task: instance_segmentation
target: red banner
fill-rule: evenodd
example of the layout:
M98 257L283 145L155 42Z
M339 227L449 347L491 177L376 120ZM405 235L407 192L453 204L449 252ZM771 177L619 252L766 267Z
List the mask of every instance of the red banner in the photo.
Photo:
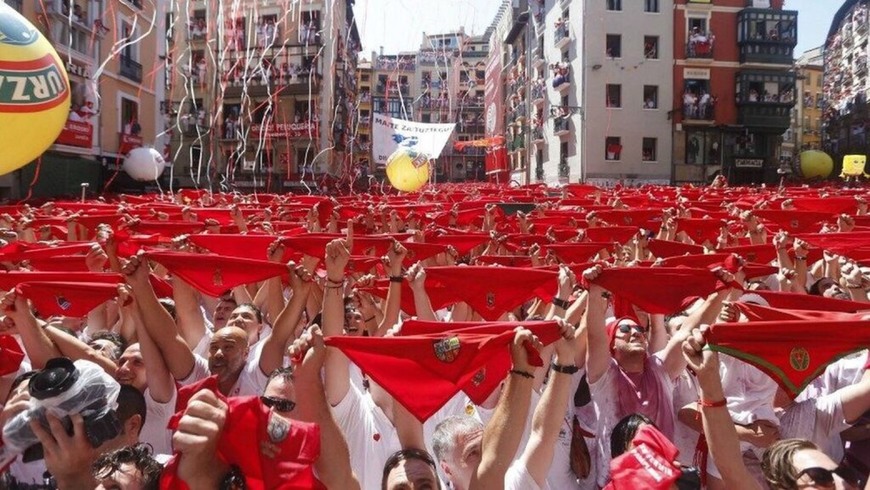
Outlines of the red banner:
M142 136L120 133L119 153L125 155L130 151L143 145L143 140Z
M264 138L270 139L291 138L308 138L306 137L316 138L318 134L318 124L313 122L311 123L274 123L266 125L255 125L251 127L250 137L255 139Z
M485 168L490 182L506 182L509 178L508 161L506 151L504 147L504 114L503 110L504 104L504 99L501 74L502 68L502 54L500 49L495 49L490 53L485 72L484 102L485 110L485 135L489 139L501 138L502 146L487 153L485 159Z
M56 144L60 144L85 148L89 148L92 146L93 130L93 124L86 122L67 120L63 129L56 141Z

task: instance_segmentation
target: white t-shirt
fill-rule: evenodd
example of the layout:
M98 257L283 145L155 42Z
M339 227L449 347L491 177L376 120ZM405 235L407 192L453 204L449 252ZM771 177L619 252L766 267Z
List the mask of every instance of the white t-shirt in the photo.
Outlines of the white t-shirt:
M778 420L774 411L773 402L778 386L772 378L753 366L747 363L728 355L720 355L720 376L722 380L723 391L727 399L727 407L734 422L741 425L747 425L760 420L766 420L778 425Z
M843 358L827 366L823 375L816 378L804 389L795 400L797 402L820 397L831 394L841 388L855 384L861 380L868 357L869 350L864 350Z
M391 454L401 449L397 434L391 422L383 412L374 402L369 395L359 390L353 384L339 404L330 409L348 444L351 466L363 489L380 489L384 464Z
M839 437L833 437L851 426L845 422L840 395L835 393L814 399L810 399L795 403L782 410L780 414L780 435L781 439L790 438L800 438L807 439L819 446L821 450L835 461L840 461L844 454L843 447Z
M174 415L175 411L177 396L177 390L173 389L172 395L169 401L165 403L161 403L154 400L151 395L150 389L146 389L144 396L146 404L146 418L139 437L140 441L151 445L153 454L157 454L172 455L172 449L171 442L172 432L167 428L170 418Z
M504 490L549 490L550 486L545 482L543 486L537 484L528 472L526 466L518 461L515 461L508 470L505 476L505 481Z
M596 438L598 447L597 474L599 486L604 487L609 479L609 464L611 460L610 441L612 429L619 423L618 412L618 400L617 378L620 369L616 361L611 358L610 365L603 375L594 383L590 383L590 391L598 419L596 430ZM661 358L657 355L653 355L651 359L653 363L653 368L663 388L662 398L659 402L671 405L671 412L673 412L673 394L675 389L673 381L669 377L663 367Z

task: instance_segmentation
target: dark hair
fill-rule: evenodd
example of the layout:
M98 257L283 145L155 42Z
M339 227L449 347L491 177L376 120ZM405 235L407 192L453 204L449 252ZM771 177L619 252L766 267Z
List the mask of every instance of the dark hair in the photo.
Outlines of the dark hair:
M159 486L159 481L163 466L152 457L150 446L140 443L135 445L124 447L108 453L103 454L92 464L92 474L98 480L112 476L115 472L119 471L124 464L131 464L141 473L142 489L147 490L157 490Z
M294 369L290 366L283 367L277 368L270 373L267 382L267 386L273 380L280 377L286 382L294 382Z
M135 415L139 414L141 419L140 430L144 426L146 417L147 410L144 395L137 389L129 385L121 385L120 392L118 398L118 403L117 414L122 424Z
M259 323L263 323L263 314L259 307L252 303L249 302L247 303L238 304L235 309L244 307L250 309L255 314L256 318Z
M792 462L795 454L800 451L805 450L819 449L813 442L803 439L797 439L793 438L778 441L766 449L762 457L761 468L765 479L770 488L774 489L793 488L796 486L797 471Z
M383 472L381 489L386 490L388 477L391 471L398 466L401 462L409 460L418 460L423 462L432 468L434 474L437 487L440 490L440 480L438 477L437 465L431 455L426 451L414 448L407 448L395 452L388 458L384 466Z
M172 316L173 320L176 320L176 308L175 303L172 299L166 298L161 298L158 300L162 307Z
M827 280L835 283L836 281L826 276L819 279L812 284L807 292L811 295L822 296L821 285L823 281Z
M117 361L121 356L128 346L126 341L120 334L109 331L99 331L94 333L88 345L95 341L102 340L108 340L116 346L115 351L115 355L113 360Z
M611 434L610 446L611 448L611 458L615 458L624 453L628 450L640 426L645 424L655 426L652 420L640 413L635 413L622 418L615 426Z

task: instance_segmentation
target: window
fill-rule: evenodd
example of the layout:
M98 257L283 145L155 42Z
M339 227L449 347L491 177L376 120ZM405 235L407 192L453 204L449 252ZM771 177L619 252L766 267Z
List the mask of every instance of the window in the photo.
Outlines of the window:
M645 4L644 11L650 13L659 13L659 0L644 0Z
M683 99L682 103L683 115L685 119L700 120L712 120L714 116L713 111L716 101L710 94L710 84L709 80L701 79L686 79L684 83Z
M606 0L607 8L607 10L612 11L621 11L622 9L622 0Z
M606 87L606 107L613 108L622 108L621 97L621 85L615 84L607 84Z
M647 138L643 138L642 151L642 162L657 162L657 138Z
M643 89L643 95L644 101L643 105L644 109L658 109L658 86L645 85Z
M121 102L121 117L120 122L121 126L121 130L124 134L133 135L138 135L141 131L141 127L138 121L138 103L134 100L122 97Z
M430 123L431 121L431 114L429 113L425 113L421 115L421 122L426 123Z
M606 137L605 144L605 159L608 161L617 161L621 160L621 150L622 152L621 137L614 137Z
M658 48L659 50L659 36L644 36L644 55L646 59L659 59Z
M621 58L621 35L617 34L607 34L606 39L606 56L613 58Z
M568 146L568 142L562 142L560 145L559 170L559 177L565 179L569 178L570 172L568 161L568 154L569 150Z

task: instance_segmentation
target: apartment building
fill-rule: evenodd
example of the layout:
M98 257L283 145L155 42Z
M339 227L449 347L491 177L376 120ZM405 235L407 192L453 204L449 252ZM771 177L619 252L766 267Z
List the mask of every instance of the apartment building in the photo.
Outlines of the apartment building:
M6 3L21 13L50 41L64 62L71 86L71 105L69 117L60 136L39 160L0 178L0 198L41 197L81 194L81 184L88 184L89 192L99 192L111 181L113 189L124 189L133 185L119 169L125 155L131 149L142 145L155 146L161 120L157 105L163 94L160 82L161 66L157 59L161 35L157 28L150 28L152 19L158 17L153 9L155 4L138 0L123 0L111 3L106 0L47 0L36 2L13 0Z
M795 63L796 79L796 93L801 98L792 110L791 125L783 136L781 159L783 165L790 165L796 162L800 152L812 149L821 149L822 137L822 118L824 103L823 84L824 72L822 47L806 51Z
M868 75L868 39L870 39L870 27L868 17L868 5L858 0L846 0L834 17L824 47L824 74L823 91L825 104L823 113L824 149L834 157L835 165L835 172L839 172L839 167L843 155L852 154L870 154L870 142L868 138L870 115L870 106L868 106L868 90L870 86Z
M248 191L286 191L347 185L357 177L351 155L349 128L355 115L357 54L361 46L352 10L354 1L294 3L288 11L286 3L242 1L229 4L190 0L181 2L166 15L168 68L166 80L167 99L162 103L175 181L180 185Z
M793 52L797 42L797 12L783 10L783 0L675 0L673 30L675 63L672 117L673 129L673 183L704 183L723 173L732 184L774 183L779 180L781 146L783 135L789 127L797 92Z

